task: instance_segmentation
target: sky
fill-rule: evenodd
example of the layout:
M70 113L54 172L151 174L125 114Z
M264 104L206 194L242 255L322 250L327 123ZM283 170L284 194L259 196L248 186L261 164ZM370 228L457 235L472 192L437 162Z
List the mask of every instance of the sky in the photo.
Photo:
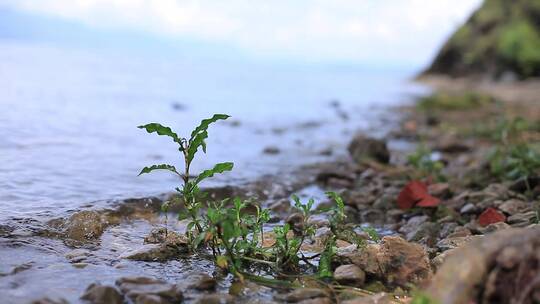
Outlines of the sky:
M378 63L410 63L419 64L429 62L445 40L480 4L481 0L275 0L268 1L246 0L25 0L0 0L0 7L24 13L78 23L102 31L128 31L186 43L186 41L201 42L234 48L255 57L323 62Z

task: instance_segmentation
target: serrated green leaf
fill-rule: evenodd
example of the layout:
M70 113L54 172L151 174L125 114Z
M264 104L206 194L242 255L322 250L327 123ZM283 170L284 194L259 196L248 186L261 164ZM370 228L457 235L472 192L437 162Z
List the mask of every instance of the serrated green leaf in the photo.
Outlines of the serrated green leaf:
M157 165L153 165L149 167L144 167L138 175L140 176L141 175L147 173L149 173L155 170L167 170L172 172L178 175L180 175L174 166L166 164L161 164Z
M158 123L149 123L149 124L138 126L138 128L143 129L144 129L149 133L156 133L159 135L172 137L173 141L179 144L181 143L181 138L169 127L164 126Z
M202 120L199 126L194 129L191 134L191 137L190 142L194 139L197 134L206 130L210 124L215 122L219 120L224 120L230 117L229 115L223 114L214 114L211 118L205 119Z
M234 165L232 162L225 162L223 163L219 163L215 165L212 169L209 169L204 171L200 174L199 175L195 181L195 185L199 183L203 180L210 177L214 176L214 174L221 173L232 170Z

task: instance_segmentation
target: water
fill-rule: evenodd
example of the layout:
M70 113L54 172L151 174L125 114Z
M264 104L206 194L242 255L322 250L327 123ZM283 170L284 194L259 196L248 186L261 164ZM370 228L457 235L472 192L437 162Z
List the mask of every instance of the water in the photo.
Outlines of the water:
M0 220L12 217L57 214L95 200L156 194L169 191L179 184L174 176L164 173L136 177L142 166L158 163L180 164L175 146L169 139L146 134L134 127L148 122L161 122L186 135L197 122L216 113L226 113L232 116L231 121L211 126L207 157L195 160L195 169L206 168L219 161L235 161L234 173L222 176L217 183L241 183L265 174L285 173L288 168L330 157L321 155L322 150L332 149L335 155L343 154L346 143L355 129L372 127L387 107L405 102L408 95L420 89L406 83L410 70L377 70L355 67L312 65L268 64L251 61L195 58L184 54L169 55L130 52L115 50L94 50L6 40L0 42L0 177ZM269 146L278 147L281 153L274 155L262 154L263 149ZM348 112L349 120L343 119L341 112ZM330 105L337 100L339 107Z

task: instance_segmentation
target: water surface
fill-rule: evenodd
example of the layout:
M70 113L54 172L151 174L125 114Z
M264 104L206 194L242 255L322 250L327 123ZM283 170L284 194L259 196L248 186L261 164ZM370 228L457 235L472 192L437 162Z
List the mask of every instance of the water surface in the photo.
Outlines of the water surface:
M183 54L138 53L115 50L73 48L28 42L0 41L0 208L0 219L40 214L48 216L79 207L95 200L148 195L166 192L178 185L178 179L166 173L136 177L142 166L158 163L172 163L180 166L179 156L173 143L168 139L146 134L136 128L140 123L161 122L186 135L201 119L216 113L226 113L232 116L230 121L213 126L210 131L207 157L195 160L195 169L206 168L219 161L235 161L235 171L218 179L219 183L241 183L265 174L285 173L288 168L342 154L351 134L359 128L376 130L384 125L379 119L387 108L407 101L408 95L419 90L405 81L413 71L402 69L379 70L356 66L298 65L212 58L198 58ZM261 152L268 146L279 148L280 153L271 155ZM332 156L324 155L323 151L333 151Z

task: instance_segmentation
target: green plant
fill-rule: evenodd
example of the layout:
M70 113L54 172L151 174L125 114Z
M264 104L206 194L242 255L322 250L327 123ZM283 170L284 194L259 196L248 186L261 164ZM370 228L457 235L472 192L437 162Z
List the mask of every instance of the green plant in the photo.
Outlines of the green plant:
M460 94L436 93L422 98L417 102L417 107L421 110L425 111L442 110L463 110L472 109L492 103L494 101L490 96L471 92L468 92Z
M307 265L315 266L308 261L319 257L317 271L319 278L328 278L332 276L331 262L336 251L336 241L342 239L362 246L364 241L349 227L345 224L345 206L341 197L333 192L327 192L328 197L335 201L336 205L329 210L331 235L324 244L324 249L319 253L311 257L304 256L301 252L302 245L309 239L313 239L316 227L310 223L315 201L310 198L305 204L295 195L291 196L294 202L294 206L301 215L301 220L292 226L288 224L278 225L273 228L275 241L272 246L265 246L264 226L268 223L270 216L269 210L261 208L252 200L245 200L238 198L227 198L220 201L210 201L203 205L204 192L200 190L199 185L202 181L219 173L229 171L234 167L232 162L218 163L212 168L192 177L190 169L193 160L199 149L206 153L206 142L209 125L219 120L227 119L229 115L217 114L211 118L202 120L200 125L193 130L189 138L180 137L168 127L155 123L139 126L148 132L170 137L177 145L183 159L184 170L180 173L174 165L160 164L143 168L139 174L149 173L155 170L167 170L179 176L183 182L181 188L177 186L176 191L180 194L178 199L169 201L161 206L166 213L171 204L181 203L185 209L178 215L181 219L190 218L186 233L192 250L210 250L216 264L223 269L229 271L241 280L246 276L251 279L269 282L273 280L254 275L246 271L256 264L261 265L277 273L281 273L299 269L301 260Z
M208 137L208 128L212 123L226 119L230 116L223 114L215 114L211 118L202 120L200 124L191 133L189 139L181 137L170 128L157 123L153 123L142 125L137 127L145 130L149 133L155 133L161 136L167 136L172 138L173 142L178 145L178 149L181 153L184 164L184 171L180 173L175 166L167 164L161 164L144 167L138 175L149 173L156 170L167 170L179 176L183 182L182 188L176 188L176 191L180 194L182 203L187 216L191 218L191 222L188 225L188 237L192 242L196 235L200 235L203 231L200 219L201 198L202 194L199 188L199 184L206 179L212 177L216 174L232 170L233 166L232 162L217 163L213 168L201 172L193 179L191 175L190 168L193 160L200 148L206 154L206 143L205 141ZM170 201L162 207L165 211L169 209ZM179 217L184 215L182 212Z
M523 179L527 181L529 177L540 172L540 152L533 145L523 143L509 146L503 145L496 147L488 157L490 172L499 178L502 179L514 180Z
M444 168L444 164L441 161L433 159L433 152L424 145L420 144L417 148L415 152L407 156L407 162L414 167L417 171L419 175L417 178L434 178L439 181L443 181L446 179L442 173L442 169Z
M500 180L525 180L527 187L529 177L540 174L540 146L530 143L523 135L524 132L536 131L539 127L520 117L510 119L504 119L500 120L492 131L492 139L498 143L487 156L489 172Z

